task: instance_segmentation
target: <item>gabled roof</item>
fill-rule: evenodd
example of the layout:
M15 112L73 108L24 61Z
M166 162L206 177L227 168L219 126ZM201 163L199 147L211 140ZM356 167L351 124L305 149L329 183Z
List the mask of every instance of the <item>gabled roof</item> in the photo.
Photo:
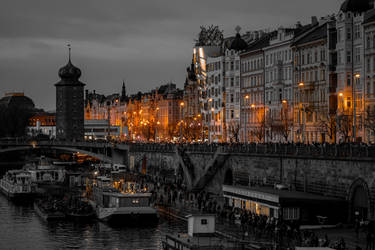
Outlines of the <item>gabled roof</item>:
M277 31L273 31L273 32L268 33L264 35L264 36L257 40L252 43L250 43L245 52L245 53L247 52L256 51L268 46L269 46L269 42L271 37L275 34L277 34Z
M321 25L312 30L311 32L307 33L303 36L295 41L292 45L292 46L296 46L307 43L323 39L327 38L327 23L325 23Z

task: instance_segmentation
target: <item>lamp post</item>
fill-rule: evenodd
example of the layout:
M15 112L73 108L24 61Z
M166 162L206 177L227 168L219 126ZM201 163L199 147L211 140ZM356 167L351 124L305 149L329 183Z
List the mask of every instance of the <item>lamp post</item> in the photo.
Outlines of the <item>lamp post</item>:
M305 143L305 121L306 123L305 118L305 106L302 102L301 94L302 90L301 88L305 87L304 82L300 82L298 85L298 86L300 89L300 97L299 95L300 103L300 107L301 105L300 109L301 109L303 113L302 114L303 119L302 124L303 122L302 127L302 135L304 145Z
M155 113L155 143L157 140L157 131L158 119L158 115L159 107L157 107Z
M111 102L109 101L107 101L107 114L108 112L107 117L108 121L107 126L107 141L111 140L110 139L110 106Z
M355 74L355 80L353 83L352 89L353 101L353 142L357 141L356 140L356 99L355 101L356 96L355 91L355 85L357 80L358 82L360 78L360 74L359 73Z
M247 117L249 116L245 115L244 124L244 141L246 144L247 140ZM245 102L248 102L249 98L249 97L247 94L245 97Z
M209 117L209 143L211 143L211 121L213 117L214 108L212 106L211 111L211 115Z
M182 130L183 116L183 112L184 102L181 102L180 105L180 142L182 142Z

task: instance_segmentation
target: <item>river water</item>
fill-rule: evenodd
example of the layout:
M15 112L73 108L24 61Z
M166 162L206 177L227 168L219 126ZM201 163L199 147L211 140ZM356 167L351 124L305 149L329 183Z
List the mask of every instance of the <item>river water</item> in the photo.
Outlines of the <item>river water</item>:
M0 249L94 249L129 249L133 250L142 249L161 249L161 242L162 238L166 233L181 232L186 231L186 223L179 221L161 218L158 225L150 227L145 226L141 227L112 227L108 224L97 221L87 223L67 221L48 223L44 222L35 212L32 205L19 205L7 200L1 193L0 196Z

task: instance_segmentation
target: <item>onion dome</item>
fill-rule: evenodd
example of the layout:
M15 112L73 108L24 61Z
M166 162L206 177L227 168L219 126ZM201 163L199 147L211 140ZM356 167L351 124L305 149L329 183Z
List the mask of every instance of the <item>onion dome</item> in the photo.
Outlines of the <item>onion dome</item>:
M344 12L359 12L357 13L366 12L368 9L369 11L372 7L370 2L372 1L370 0L346 0L341 6L340 10Z
M61 68L60 68L58 73L60 78L63 79L79 79L81 75L81 70L73 65L71 62L71 61L69 58L68 64Z
M238 25L236 28L237 33L236 36L232 42L229 48L232 50L239 51L245 50L247 47L248 46L245 40L242 39L240 34L239 32L241 28Z

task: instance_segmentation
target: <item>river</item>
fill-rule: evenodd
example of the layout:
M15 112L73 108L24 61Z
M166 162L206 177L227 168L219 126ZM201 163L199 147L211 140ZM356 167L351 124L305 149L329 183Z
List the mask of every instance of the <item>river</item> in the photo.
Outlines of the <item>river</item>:
M141 249L161 249L161 239L166 233L181 232L186 231L186 223L181 221L169 220L165 218L161 218L158 225L150 227L118 227L112 227L108 224L97 221L86 223L81 223L69 221L64 221L52 223L45 223L35 212L32 205L19 205L7 200L1 193L0 195L0 249L77 249L130 249L134 250Z

